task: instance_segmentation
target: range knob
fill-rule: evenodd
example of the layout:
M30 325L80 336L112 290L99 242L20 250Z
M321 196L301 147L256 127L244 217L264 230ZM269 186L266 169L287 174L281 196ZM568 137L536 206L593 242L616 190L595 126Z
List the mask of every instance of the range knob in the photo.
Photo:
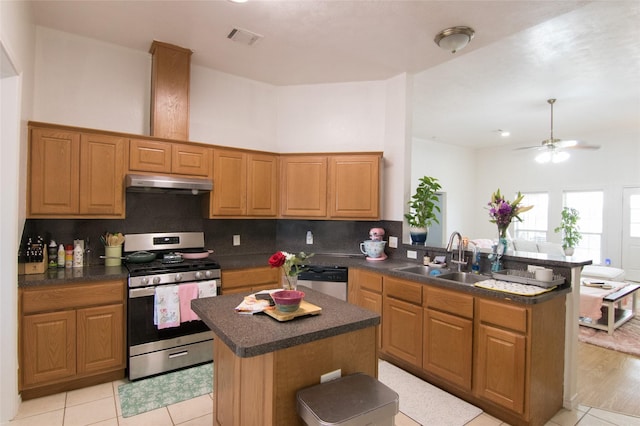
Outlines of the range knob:
M178 282L182 280L182 278L183 278L181 273L177 273L174 278L175 281Z
M141 284L144 285L148 285L149 283L149 277L142 277L140 280Z
M209 270L205 271L205 277L207 278L211 278L213 275L213 271Z
M153 277L153 284L159 284L161 280L159 276L155 276L157 277Z
M204 274L200 271L196 271L198 272L195 272L195 278L198 279L202 279L203 275Z

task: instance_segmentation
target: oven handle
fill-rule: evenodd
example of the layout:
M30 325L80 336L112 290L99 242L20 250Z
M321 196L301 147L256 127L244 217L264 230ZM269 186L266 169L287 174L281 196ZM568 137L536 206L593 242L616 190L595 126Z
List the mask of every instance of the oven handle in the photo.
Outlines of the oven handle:
M143 288L137 288L129 289L129 299L144 297L154 296L155 294L155 287L145 287Z

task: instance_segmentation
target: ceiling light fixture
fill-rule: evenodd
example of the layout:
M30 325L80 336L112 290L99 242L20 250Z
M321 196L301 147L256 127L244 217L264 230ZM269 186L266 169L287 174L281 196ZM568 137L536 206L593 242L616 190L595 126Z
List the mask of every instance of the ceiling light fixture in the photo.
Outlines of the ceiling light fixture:
M552 150L545 151L539 154L535 157L535 161L541 164L550 163L548 162L554 163L558 163L563 162L569 159L570 154L564 151L559 151L554 149Z
M474 36L475 32L472 28L465 26L457 26L443 30L437 34L434 40L437 45L443 49L452 52L450 53L455 53L466 46Z

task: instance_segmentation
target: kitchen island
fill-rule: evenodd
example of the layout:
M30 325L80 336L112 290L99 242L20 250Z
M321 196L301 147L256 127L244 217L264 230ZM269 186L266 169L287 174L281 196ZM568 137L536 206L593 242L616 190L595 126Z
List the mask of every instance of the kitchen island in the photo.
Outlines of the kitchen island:
M380 316L373 312L309 289L304 289L306 301L322 308L320 315L302 317L289 321L281 322L262 313L251 315L235 313L234 309L243 299L244 294L233 294L192 301L192 308L214 333L214 425L304 425L296 411L296 391L319 383L321 375L340 369L342 376L361 372L377 378L378 355L377 350L377 328L380 323Z

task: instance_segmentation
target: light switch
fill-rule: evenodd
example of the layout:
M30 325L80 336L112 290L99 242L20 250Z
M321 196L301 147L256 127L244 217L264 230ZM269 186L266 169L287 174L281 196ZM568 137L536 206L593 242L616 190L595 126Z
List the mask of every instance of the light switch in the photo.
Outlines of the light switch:
M233 235L233 246L239 246L240 244L240 235Z

